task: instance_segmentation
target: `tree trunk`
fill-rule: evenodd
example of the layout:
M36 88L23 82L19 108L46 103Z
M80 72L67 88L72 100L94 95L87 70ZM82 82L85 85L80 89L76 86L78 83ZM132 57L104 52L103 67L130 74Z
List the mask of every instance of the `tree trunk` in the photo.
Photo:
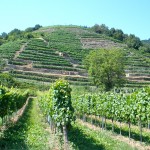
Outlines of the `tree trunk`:
M48 114L47 119L47 120L50 125L50 116Z
M83 122L86 122L86 118L84 113L83 118Z
M105 130L107 129L106 125L107 127L106 120L106 115L105 118Z
M49 124L52 132L52 120L50 116L49 117Z
M129 131L129 141L131 137L131 131L130 122L128 123Z
M120 123L120 135L122 135L121 130L121 120Z
M104 128L104 117L102 115L102 131Z
M148 120L148 129L150 129L150 120Z
M142 142L142 124L140 120L140 142Z
M99 121L99 126L101 129L101 122ZM100 121L100 115L98 115L98 117Z
M2 126L4 123L4 118L2 116Z
M112 132L114 132L114 119L112 119Z
M93 118L91 116L91 123L93 126Z
M64 127L63 125L63 129L64 141L64 150L69 150L68 146L68 142L67 131L66 124Z

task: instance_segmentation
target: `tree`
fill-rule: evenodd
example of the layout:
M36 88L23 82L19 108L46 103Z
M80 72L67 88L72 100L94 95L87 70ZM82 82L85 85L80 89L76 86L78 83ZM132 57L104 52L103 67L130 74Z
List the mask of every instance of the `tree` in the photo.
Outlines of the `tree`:
M8 34L8 40L11 41L15 41L15 40L23 38L23 31L20 30L15 28L16 29L14 29L10 32Z
M96 86L100 86L100 85L104 86L105 90L109 90L115 86L120 86L124 83L125 77L124 79L125 74L124 72L123 57L124 59L123 54L121 50L114 49L112 50L101 49L99 50L91 51L87 56L84 61L84 64L87 69L89 74L92 78L94 83Z
M37 30L42 27L41 25L37 24L36 24L34 28L34 30Z
M10 74L6 73L0 73L0 85L5 86L10 88L11 87L16 85L16 83L14 79Z
M116 29L114 34L113 37L118 40L123 41L124 35L123 31L119 29Z
M1 35L1 36L3 39L7 39L8 36L6 32L3 32Z
M100 30L102 34L109 35L110 34L109 29L105 24L102 24L98 27L100 27Z
M96 24L91 28L95 31L93 32L100 33L101 33L100 28L98 24Z
M101 25L96 24L91 28L95 31L94 32L101 34L109 35L110 33L109 34L109 29L105 24L101 24Z
M34 27L29 27L25 29L25 32L30 32L34 31Z
M0 44L1 46L4 42L4 41L0 36Z
M139 50L144 53L150 53L150 45L146 44L144 44L144 45L139 47Z
M25 33L24 36L24 38L29 39L34 38L33 34L31 33Z
M14 35L21 34L21 31L20 30L15 28L16 29L13 29L10 33L9 31L9 35Z
M111 28L110 31L110 36L113 37L113 35L114 35L116 31L115 28Z
M140 46L142 46L142 43L140 39L134 35L132 34L130 34L126 40L126 42L129 48L132 48L139 49Z

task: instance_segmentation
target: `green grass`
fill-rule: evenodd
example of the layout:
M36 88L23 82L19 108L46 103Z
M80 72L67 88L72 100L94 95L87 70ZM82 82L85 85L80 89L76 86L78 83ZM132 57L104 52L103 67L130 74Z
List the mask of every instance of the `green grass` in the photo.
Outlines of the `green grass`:
M30 99L29 103L23 115L18 121L17 123L11 126L11 127L4 131L2 138L0 140L0 149L3 150L48 150L49 148L48 141L50 137L49 133L45 130L46 126L43 122L43 117L40 112L39 108L37 104L37 101L33 99L34 100Z
M123 142L121 142L112 138L111 138L109 133L104 131L105 132L95 131L93 130L86 127L87 126L82 125L77 122L77 123L74 124L72 128L69 132L69 140L72 144L73 145L73 149L78 150L134 150L136 149L129 146L129 145Z
M131 124L131 138L137 141L140 141L140 131L138 127L139 126L132 126ZM143 142L146 144L150 145L150 132L144 131L142 133L143 138ZM126 125L122 125L121 130L123 136L128 137L129 135L129 131L127 123ZM94 119L93 117L92 121L93 119L92 123L97 126L100 126L102 124L102 120L100 119ZM114 133L119 134L120 134L120 129L119 124L118 126L115 122L114 124ZM109 132L110 131L112 130L112 123L108 122L108 121L107 119L106 128ZM86 117L86 121L89 123L91 123L91 117Z

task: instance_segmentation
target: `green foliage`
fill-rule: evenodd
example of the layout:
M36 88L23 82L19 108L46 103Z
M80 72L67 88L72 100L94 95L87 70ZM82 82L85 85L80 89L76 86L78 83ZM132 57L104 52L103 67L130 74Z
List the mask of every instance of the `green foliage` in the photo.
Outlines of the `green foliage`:
M96 24L91 28L97 33L102 34L109 35L109 31L108 27L104 24L100 25Z
M11 87L16 85L14 78L9 74L7 73L1 73L0 76L0 85L8 87Z
M90 28L95 32L99 34L102 34L113 38L117 40L125 43L130 48L139 49L140 46L142 46L142 41L140 40L141 39L132 34L129 35L125 34L124 33L122 30L113 28L109 29L105 24L100 25L96 24L92 27Z
M58 80L56 80L56 82L52 84L48 95L45 94L43 97L41 97L39 101L43 111L44 111L44 114L49 115L54 123L55 123L57 127L61 127L65 125L68 126L70 125L73 120L74 122L74 110L72 106L71 97L71 89L68 82L64 80L60 79Z
M28 92L27 90L23 92L19 90L15 89L10 89L10 90L4 87L0 86L0 117L2 118L7 115L11 115L12 113L17 111L18 110L24 105L26 101L28 96Z
M45 150L54 149L52 148L54 145L52 139L53 135L52 134L48 132L49 127L48 124L46 124L44 120L45 120L44 116L41 114L41 110L40 110L36 99L32 99L30 98L23 114L19 118L17 122L13 124L9 124L9 128L8 128L2 133L1 131L0 143L0 147L1 149L16 150L40 150ZM49 139L51 142L51 144L49 144Z
M37 30L42 27L41 25L37 24L33 27L27 27L29 28L25 29L25 32L31 32Z
M0 55L0 73L1 71L4 67L6 65L4 60Z
M73 60L77 62L75 63L80 63L84 57L85 57L87 53L88 55L89 50L86 49L86 50L82 48L82 45L79 38L78 38L74 32L69 31L64 28L65 29L58 29L50 34L46 37L44 38L49 42L48 46L52 49L54 49L64 53L65 56L69 57Z
M104 116L107 118L113 119L115 120L129 123L130 122L134 124L137 124L139 121L143 123L143 124L148 122L150 120L150 116L149 112L150 108L149 101L150 103L150 88L145 88L131 94L116 93L110 92L105 92L97 94L92 94L94 95L88 94L79 96L74 98L73 101L73 105L77 114L88 115Z
M134 37L136 36L132 34L130 34L126 40L126 42L129 48L132 48L139 49L140 46L142 46L142 43L138 37Z
M74 110L72 106L71 99L71 89L68 82L64 80L60 79L61 80L57 80L51 87L50 92L50 97L52 100L53 113L52 118L53 118L56 123L57 121L57 125L59 125L59 124L63 126L63 125L67 125L71 123L73 120L73 114Z
M38 24L33 27L30 27L25 30L26 31L22 31L18 29L16 29L16 28L9 32L8 34L4 32L0 35L0 45L4 44L2 43L7 43L9 41L14 41L24 39L30 39L36 36L36 35L37 34L33 33L32 32L37 30L42 27L42 26Z
M139 47L139 50L144 53L150 53L150 44L146 44L144 45Z
M130 126L131 124L140 126L140 132L134 131L137 135L132 135L138 140L140 135L140 141L142 141L142 128L147 126L149 130L150 122L150 112L149 114L150 108L150 88L146 88L135 92L131 94L116 93L110 92L105 92L97 94L88 94L79 96L74 98L73 101L73 105L75 109L76 114L79 116L79 115L83 116L87 116L91 115L91 120L94 114L95 118L96 116L100 116L106 120L106 118L112 120L112 131L114 132L114 123L113 121L119 121L121 125L121 122L126 123L128 123L129 127L129 138L131 137L130 133L131 131ZM145 141L149 143L149 134L145 134L148 131L145 131L145 132L143 137ZM102 118L102 120L102 129L104 122ZM120 134L121 132L122 127L120 126ZM106 127L106 121L105 123L105 129Z
M20 54L18 58L21 59L25 60L23 61L30 60L33 62L33 66L37 68L45 68L54 69L58 70L61 69L60 65L63 68L67 68L73 70L72 65L68 60L64 59L64 57L59 56L59 54L55 51L47 47L47 43L40 39L32 39L28 44L25 50ZM69 67L71 68L68 68Z
M9 42L8 42L0 46L0 56L3 58L12 59L14 56L16 51L18 51L20 49L22 42L21 40L17 40L19 41Z
M1 36L3 39L7 39L8 38L8 34L5 32L4 31L1 35Z
M118 40L123 41L124 39L124 35L122 30L116 29L114 35L113 33L112 37Z
M87 69L90 76L93 77L94 84L98 86L102 85L103 86L104 86L106 90L110 90L111 88L115 86L121 86L124 80L124 70L123 59L123 55L121 51L122 50L111 50L101 49L99 50L91 51L87 57L85 58L84 62L85 66Z

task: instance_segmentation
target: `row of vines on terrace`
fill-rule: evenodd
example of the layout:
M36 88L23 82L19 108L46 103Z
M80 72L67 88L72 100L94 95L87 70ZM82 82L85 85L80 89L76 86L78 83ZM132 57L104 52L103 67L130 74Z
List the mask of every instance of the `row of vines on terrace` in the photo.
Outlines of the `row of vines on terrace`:
M142 127L148 127L150 130L150 88L146 88L135 92L131 94L116 93L106 92L98 94L86 94L79 96L75 97L72 101L77 115L81 115L84 119L87 116L98 116L102 118L102 128L105 126L106 122L106 118L112 120L112 132L114 129L114 121L119 121L120 123L125 122L123 123L128 123L129 129L129 139L130 137L130 128L131 124L138 125L139 125L140 129L141 139L142 142ZM121 126L120 125L120 130L121 130Z

